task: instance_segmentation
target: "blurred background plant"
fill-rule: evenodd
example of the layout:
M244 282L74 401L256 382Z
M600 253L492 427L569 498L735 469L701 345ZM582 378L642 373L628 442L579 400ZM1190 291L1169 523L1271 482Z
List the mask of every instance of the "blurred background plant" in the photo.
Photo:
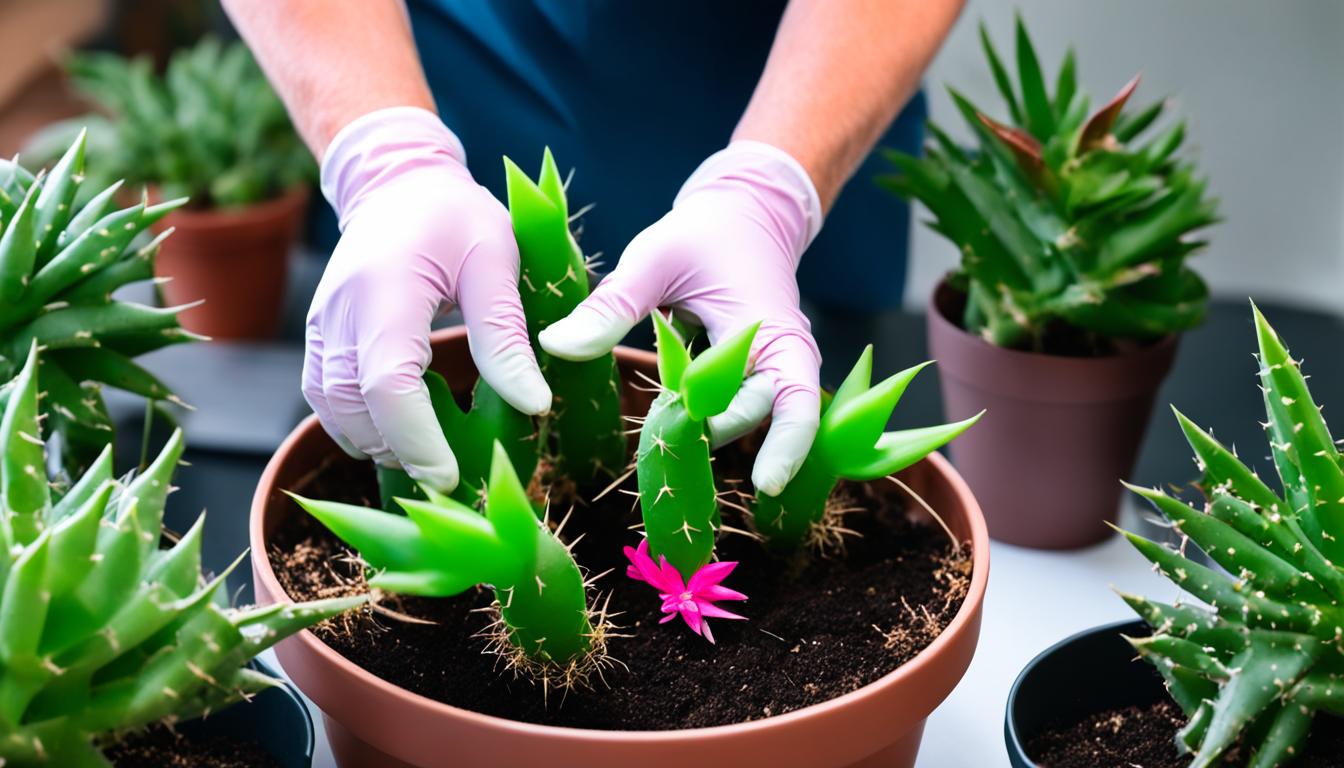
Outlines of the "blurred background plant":
M80 130L87 128L90 148L101 161L89 169L97 188L120 178L132 185L154 186L162 198L189 197L196 208L221 208L243 206L277 197L293 186L311 181L317 173L311 156L294 131L283 106L244 45L206 36L193 46L174 52L162 77L156 73L152 58L144 54L131 57L100 51L73 53L64 61L72 87L99 111L56 122L33 135L23 155L40 164L58 155Z

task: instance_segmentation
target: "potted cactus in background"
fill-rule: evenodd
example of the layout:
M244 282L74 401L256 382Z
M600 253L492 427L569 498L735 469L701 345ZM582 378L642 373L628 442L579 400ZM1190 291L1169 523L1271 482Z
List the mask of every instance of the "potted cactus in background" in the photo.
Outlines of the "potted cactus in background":
M110 448L105 449L85 474L61 496L54 496L44 471L45 449L40 438L40 382L50 369L39 365L35 340L18 375L9 386L0 427L0 713L0 764L17 768L105 766L122 754L128 764L141 764L157 739L167 743L168 754L189 750L177 737L136 735L158 723L169 727L243 702L278 686L280 682L247 665L256 655L288 635L362 603L359 597L263 608L229 608L222 587L229 571L204 580L200 565L204 515L168 548L160 548L159 531L172 476L184 448L181 433L174 434L157 458L142 474L118 481L113 478ZM254 742L267 727L239 712L197 728L202 738ZM270 754L292 768L308 765L311 734L305 729L288 735L289 745ZM256 713L303 725L302 703L263 694ZM254 744L248 757L256 764L268 753ZM281 714L286 705L300 709Z
M1182 122L1146 138L1164 110L1162 101L1137 111L1128 107L1139 80L1137 76L1100 109L1089 112L1089 97L1078 85L1073 52L1064 57L1052 96L1021 18L1016 25L1016 84L982 28L982 43L995 81L1007 105L1008 119L995 119L950 88L953 102L979 141L977 150L962 148L935 126L924 158L889 153L899 172L882 182L903 196L923 203L934 214L931 226L958 246L962 263L935 291L928 310L929 350L941 362L943 395L948 416L959 420L986 406L986 423L951 449L956 463L986 500L992 536L1012 543L1053 548L1085 546L1106 537L1120 498L1113 481L1131 472L1156 392L1174 357L1177 334L1202 321L1207 295L1204 283L1184 262L1205 244L1191 234L1215 222L1215 204L1191 165L1177 154L1185 134Z
M315 168L310 155L293 130L283 106L244 45L207 37L194 47L175 52L162 77L154 72L148 57L129 59L110 53L77 53L66 64L73 87L100 112L52 125L30 141L30 154L44 155L86 126L100 162L90 169L98 180L124 179L132 185L147 185L158 198L189 197L191 202L164 219L160 228L174 228L178 233L160 255L156 274L171 279L160 287L167 302L177 304L206 299L182 317L189 330L218 338L265 338L277 331L285 290L289 252L303 220Z
M1163 603L1132 595L1121 595L1152 632L1142 638L1142 627L1108 628L1096 633L1115 650L1100 668L1099 689L1114 691L1088 707L1048 712L1055 720L1024 714L1047 701L1009 701L1010 751L1021 752L1017 765L1074 766L1051 748L1065 741L1047 731L1068 732L1080 717L1099 722L1115 716L1117 705L1136 706L1134 730L1167 734L1157 745L1131 744L1125 749L1149 748L1197 768L1221 765L1226 758L1257 768L1289 765L1295 758L1340 754L1339 725L1331 717L1344 715L1344 653L1340 646L1344 611L1344 513L1344 461L1308 389L1299 365L1258 310L1254 310L1267 436L1281 488L1277 492L1210 434L1176 413L1195 455L1205 504L1198 509L1160 490L1130 487L1156 507L1183 538L1180 551L1127 533L1130 542L1165 576L1199 603ZM1222 571L1187 558L1187 544L1197 545ZM1136 655L1154 668L1167 691L1131 663ZM1072 654L1076 673L1096 663ZM1103 744L1098 747L1121 762L1122 753ZM1131 648L1118 649L1122 630ZM1143 730L1137 721L1158 725ZM1030 716L1033 725L1014 722Z
M0 162L0 384L16 376L34 341L49 351L43 357L42 435L59 435L59 461L72 476L78 476L112 439L113 424L99 390L104 384L156 400L175 399L165 386L130 358L155 349L200 338L180 328L177 317L186 307L158 309L112 298L121 286L153 278L156 257L169 231L151 240L143 233L183 206L184 198L151 205L145 199L121 209L116 198L123 184L117 180L100 187L85 173L86 136L81 130L48 171L33 174L15 162ZM0 389L1 408L12 390Z

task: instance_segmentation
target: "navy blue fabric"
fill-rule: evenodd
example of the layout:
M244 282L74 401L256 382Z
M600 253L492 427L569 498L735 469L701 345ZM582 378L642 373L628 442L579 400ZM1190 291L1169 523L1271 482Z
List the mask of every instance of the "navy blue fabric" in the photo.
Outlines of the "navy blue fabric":
M474 177L503 200L505 179L500 158L506 154L531 173L537 171L544 146L550 145L563 170L577 168L570 190L572 210L592 201L597 205L583 220L581 243L588 253L602 250L607 267L612 266L627 242L668 210L680 185L703 159L726 144L763 68L785 2L781 0L680 0L676 2L633 2L629 0L409 0L415 39L444 122L462 138ZM905 205L872 184L883 163L870 158L840 196L820 236L803 260L799 276L804 296L821 304L863 311L898 306L904 285L909 216ZM925 111L922 96L910 103L881 144L913 151L921 142Z

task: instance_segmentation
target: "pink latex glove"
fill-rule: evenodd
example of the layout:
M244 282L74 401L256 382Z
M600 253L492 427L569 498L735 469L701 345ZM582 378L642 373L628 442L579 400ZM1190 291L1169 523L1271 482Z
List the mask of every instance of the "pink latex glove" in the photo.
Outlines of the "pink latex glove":
M303 393L329 434L349 454L391 466L400 465L415 479L445 493L457 487L458 465L437 424L422 375L431 358L428 336L431 322L445 304L456 304L462 312L473 357L482 377L513 407L532 415L549 409L552 396L532 353L517 288L519 258L508 212L487 190L475 183L467 169L462 144L435 114L419 108L395 107L364 115L342 129L328 147L321 168L321 190L338 214L342 235L316 291L307 319Z
M801 313L795 272L802 253L820 229L822 216L818 195L807 172L790 155L768 144L737 140L705 161L682 187L670 212L636 237L622 255L617 266L570 315L540 333L541 347L563 359L586 360L608 351L656 307L669 306L704 326L712 344L755 322L763 321L753 346L754 371L727 412L710 420L711 431L718 444L736 438L773 412L772 425L758 455L751 478L757 490L775 496L794 475L811 446L819 420L819 354L806 317Z

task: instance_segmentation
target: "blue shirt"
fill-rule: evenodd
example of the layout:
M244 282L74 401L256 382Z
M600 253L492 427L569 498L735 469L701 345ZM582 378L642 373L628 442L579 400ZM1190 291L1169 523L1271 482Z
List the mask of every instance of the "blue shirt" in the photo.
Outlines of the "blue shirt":
M683 181L704 158L726 145L761 73L784 7L784 0L679 0L673 3L620 0L409 0L416 43L442 117L464 142L474 178L504 200L503 154L535 173L544 147L550 146L563 170L576 169L569 191L572 211L592 201L596 206L582 221L581 244L587 254L602 250L606 264L612 266L626 244L641 230L665 214ZM887 170L880 158L869 158L840 195L819 236L803 259L798 278L804 296L821 304L863 311L897 307L903 292L909 221L908 207L873 184L873 176ZM920 145L926 109L921 95L907 107L879 144L912 151Z

